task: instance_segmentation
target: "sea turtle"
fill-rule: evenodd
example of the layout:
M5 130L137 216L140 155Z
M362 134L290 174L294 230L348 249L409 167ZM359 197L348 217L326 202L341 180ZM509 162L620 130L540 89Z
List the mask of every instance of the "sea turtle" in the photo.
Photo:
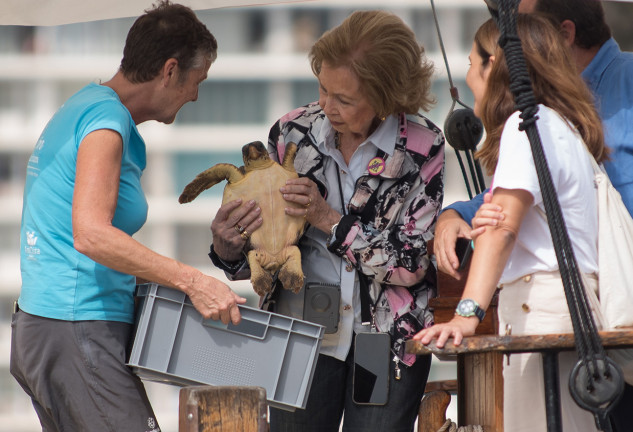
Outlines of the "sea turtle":
M304 280L301 264L300 252L296 244L305 229L305 221L303 217L290 216L285 213L284 207L301 207L301 205L285 201L279 189L285 184L287 179L298 177L293 164L297 149L296 144L289 142L281 165L271 159L264 145L259 140L243 146L242 151L244 166L238 168L229 163L219 163L201 173L185 187L179 198L180 204L192 201L203 191L224 180L228 181L224 189L223 203L240 198L245 201L254 199L261 209L262 226L253 232L248 241L247 256L251 272L251 282L257 295L263 295L271 291L273 275L279 270L278 277L284 288L297 292L302 288Z

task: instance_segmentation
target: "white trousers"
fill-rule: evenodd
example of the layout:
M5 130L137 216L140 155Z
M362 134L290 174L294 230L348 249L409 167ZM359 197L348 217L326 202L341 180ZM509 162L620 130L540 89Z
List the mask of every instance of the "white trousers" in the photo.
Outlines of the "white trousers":
M539 272L521 278L508 284L504 284L500 292L498 314L501 334L505 334L507 326L511 326L511 335L525 335L567 333L574 333L561 279L559 272ZM511 354L508 362L504 357L504 432L547 432L544 391L542 357L539 353ZM568 387L570 373L577 361L576 351L565 351L559 353L560 402L564 432L590 432L597 431L593 415L589 412L582 409L574 402ZM597 291L597 278L593 275L584 275L588 290Z

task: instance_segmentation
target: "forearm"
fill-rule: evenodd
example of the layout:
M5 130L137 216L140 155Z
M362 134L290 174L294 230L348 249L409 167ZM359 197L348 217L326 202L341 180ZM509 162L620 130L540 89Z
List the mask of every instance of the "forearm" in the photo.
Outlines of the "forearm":
M124 232L110 225L99 227L93 225L87 230L77 230L74 235L75 249L97 262L111 269L164 285L176 288L189 294L196 280L202 276L201 272L192 267L154 252L140 243Z
M507 209L507 217L502 224L490 228L476 238L474 252L465 288L462 297L471 299L477 302L482 309L487 310L514 246L524 217L533 201L531 194L523 190L510 190L498 189L493 197L493 202ZM456 315L448 323L438 324L423 330L414 336L414 339L419 340L424 344L430 343L432 339L437 338L436 346L442 349L448 339L452 337L455 345L461 344L463 336L474 335L478 322L477 317L465 317Z
M504 227L489 230L477 238L467 281L463 293L462 298L469 298L475 300L486 311L496 290L506 264L516 241L516 234Z
M311 223L312 226L324 232L329 236L333 227L341 221L342 215L338 212L330 207L329 207L327 212L324 215L324 216L314 223Z

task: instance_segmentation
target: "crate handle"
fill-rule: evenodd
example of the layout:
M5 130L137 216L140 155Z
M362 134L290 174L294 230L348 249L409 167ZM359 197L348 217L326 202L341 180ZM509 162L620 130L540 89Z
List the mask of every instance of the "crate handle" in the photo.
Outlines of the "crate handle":
M241 322L237 325L232 323L224 324L221 320L203 319L202 324L204 326L216 328L258 339L264 339L267 331L267 324L251 320L243 316Z

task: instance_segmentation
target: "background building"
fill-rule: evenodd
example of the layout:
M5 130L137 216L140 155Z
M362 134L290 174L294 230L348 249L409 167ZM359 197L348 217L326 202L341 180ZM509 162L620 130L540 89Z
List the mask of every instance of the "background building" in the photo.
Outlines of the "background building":
M143 179L150 207L147 224L135 238L156 251L183 261L219 278L225 277L212 267L207 255L211 237L209 226L219 205L222 187L212 188L191 204L178 205L177 198L184 186L199 172L218 162L228 162L241 165L241 145L254 140L266 141L268 129L278 117L298 106L317 99L317 83L308 65L307 50L323 31L338 24L352 11L361 8L383 8L386 2L374 0L325 1L254 8L234 8L199 11L198 15L218 39L220 56L210 70L208 79L201 85L198 102L184 106L173 126L150 122L139 127L147 145L148 163ZM22 197L27 160L41 131L52 114L67 98L90 81L105 81L114 75L120 62L126 34L134 19L127 18L50 27L0 26L0 189L0 383L0 431L29 432L40 430L38 421L27 397L8 372L9 359L11 304L18 297L20 286L19 257L19 231ZM438 0L436 7L453 79L464 102L470 104L473 100L464 82L473 32L489 15L482 0ZM438 102L428 116L441 127L451 106L447 76L429 1L391 0L388 9L402 17L414 30L438 69L434 89ZM151 383L147 385L159 420L165 432L177 431L178 388ZM622 48L630 48L631 33L627 28L633 16L633 5L608 3L609 17ZM467 197L461 173L452 150L447 150L446 204ZM454 378L454 362L434 362L431 379ZM230 284L254 305L256 301L247 282Z

